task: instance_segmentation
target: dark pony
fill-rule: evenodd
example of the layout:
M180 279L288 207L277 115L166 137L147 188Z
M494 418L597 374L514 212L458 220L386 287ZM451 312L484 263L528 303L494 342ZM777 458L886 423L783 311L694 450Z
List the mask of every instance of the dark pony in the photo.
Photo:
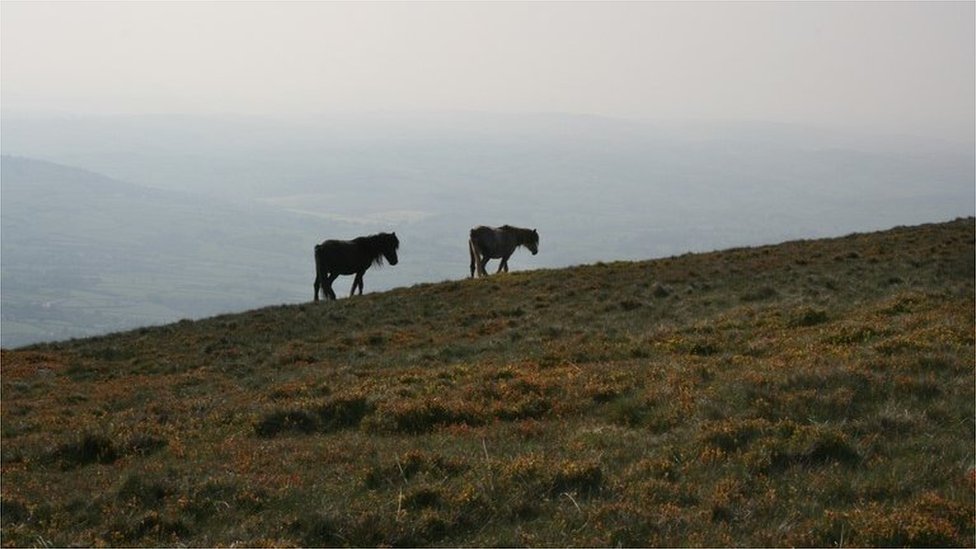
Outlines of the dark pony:
M487 276L486 267L489 260L496 258L501 259L497 272L508 271L508 260L518 246L526 246L534 256L538 253L539 236L537 230L520 228L507 225L495 228L482 226L471 229L469 241L470 263L470 275L473 279L476 273L480 276Z
M380 233L372 236L359 237L349 241L329 240L315 246L316 277L314 283L315 301L319 301L319 289L322 288L325 297L335 301L336 295L332 288L333 281L340 275L355 275L350 297L354 295L358 286L360 296L363 290L363 274L373 264L382 265L384 257L391 266L398 263L397 250L400 245L395 233Z

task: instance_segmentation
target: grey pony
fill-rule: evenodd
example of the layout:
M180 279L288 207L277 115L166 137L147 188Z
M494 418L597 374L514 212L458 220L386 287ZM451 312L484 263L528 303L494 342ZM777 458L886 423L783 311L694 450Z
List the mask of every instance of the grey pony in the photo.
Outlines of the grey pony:
M518 246L524 246L535 256L538 252L539 236L537 230L521 228L508 225L496 227L479 226L471 229L469 240L470 264L470 277L481 276L487 276L486 265L490 259L501 259L497 272L503 271L508 272L508 260Z

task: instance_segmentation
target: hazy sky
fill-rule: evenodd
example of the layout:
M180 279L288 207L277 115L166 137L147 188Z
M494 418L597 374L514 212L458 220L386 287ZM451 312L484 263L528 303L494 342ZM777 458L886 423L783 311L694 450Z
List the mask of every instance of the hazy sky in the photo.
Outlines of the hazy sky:
M192 3L1 2L0 7L0 91L4 113L228 113L272 115L360 111L447 110L586 113L629 118L749 119L835 126L972 141L976 122L976 2L758 3L495 3L270 3L240 2Z

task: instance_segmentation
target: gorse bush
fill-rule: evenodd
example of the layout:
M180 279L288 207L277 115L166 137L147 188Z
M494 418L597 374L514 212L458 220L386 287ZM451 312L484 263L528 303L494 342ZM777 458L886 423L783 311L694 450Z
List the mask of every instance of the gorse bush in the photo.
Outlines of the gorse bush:
M343 429L357 427L366 415L371 412L372 407L364 397L349 396L329 399L306 410L275 410L264 415L254 426L254 430L257 435L263 437L271 437L284 433L297 433L302 434L325 433Z
M66 469L94 463L100 463L105 464L114 462L120 456L120 452L110 438L104 435L88 433L75 440L62 444L52 453L52 457L59 462L62 467Z

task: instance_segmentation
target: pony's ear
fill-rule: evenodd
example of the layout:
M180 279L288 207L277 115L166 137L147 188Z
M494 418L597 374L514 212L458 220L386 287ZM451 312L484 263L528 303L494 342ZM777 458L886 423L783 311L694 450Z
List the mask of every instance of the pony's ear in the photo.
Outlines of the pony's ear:
M536 229L533 229L532 233L533 231L533 235L534 233L537 237L538 235L538 233Z

